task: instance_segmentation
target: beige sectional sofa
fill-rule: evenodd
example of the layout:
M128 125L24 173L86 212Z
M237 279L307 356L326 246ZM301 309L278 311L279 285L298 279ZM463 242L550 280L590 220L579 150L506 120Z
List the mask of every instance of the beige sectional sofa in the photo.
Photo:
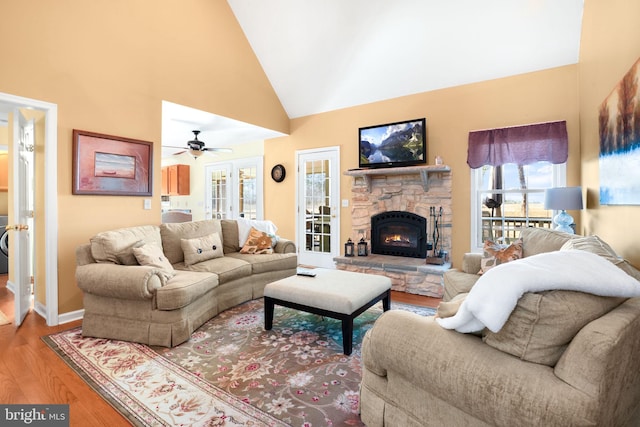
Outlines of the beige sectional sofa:
M241 254L238 222L234 220L206 220L193 222L140 226L102 232L92 238L90 242L77 248L76 255L77 260L76 281L84 296L83 335L87 336L132 341L146 344L171 347L186 341L193 331L220 312L246 301L262 297L265 284L296 274L297 263L296 247L293 242L279 237L270 254ZM161 248L170 266L139 265L136 255L144 248ZM207 255L196 245L193 253L186 252L188 242L209 241L210 237L217 239L207 248L212 254Z
M640 298L614 298L564 290L552 290L538 293L525 293L500 332L461 333L441 327L433 317L422 317L412 313L393 310L383 314L365 336L362 349L363 373L361 388L361 418L368 427L421 426L640 426ZM603 256L636 279L640 279L640 272L616 255L606 243L594 236L578 236L542 229L523 229L523 257L569 248L585 250ZM443 307L455 306L479 279L481 254L467 254L461 269L448 272L444 275L445 291Z

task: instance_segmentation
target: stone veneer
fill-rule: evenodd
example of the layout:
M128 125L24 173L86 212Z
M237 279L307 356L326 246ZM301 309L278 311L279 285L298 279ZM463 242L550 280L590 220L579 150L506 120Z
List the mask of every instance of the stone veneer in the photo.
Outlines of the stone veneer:
M416 166L403 168L345 171L345 175L352 176L352 228L351 239L356 243L364 236L370 248L371 216L387 211L407 211L426 217L428 224L428 241L432 243L433 225L429 207L442 208L443 212L439 248L451 254L451 175L450 168L446 166ZM438 265L426 264L424 259L388 256L375 254L365 257L338 257L334 259L338 269L374 274L380 274L391 278L393 290L436 297L443 297L442 274L450 268L450 264Z

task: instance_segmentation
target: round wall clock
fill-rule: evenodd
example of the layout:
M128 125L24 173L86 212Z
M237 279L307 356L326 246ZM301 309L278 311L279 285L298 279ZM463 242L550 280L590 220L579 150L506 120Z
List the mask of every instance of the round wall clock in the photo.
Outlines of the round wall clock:
M280 164L278 164L273 167L271 171L271 175L272 179L276 182L282 182L285 178L286 172L284 166Z

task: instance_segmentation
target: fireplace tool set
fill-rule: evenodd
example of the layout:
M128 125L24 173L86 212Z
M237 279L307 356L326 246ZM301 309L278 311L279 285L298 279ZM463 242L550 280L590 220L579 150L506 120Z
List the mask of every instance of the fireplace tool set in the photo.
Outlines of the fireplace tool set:
M442 232L442 226L443 208L441 207L437 208L433 206L430 209L430 216L428 224L432 224L432 241L427 244L427 248L432 250L431 252L431 256L427 256L426 261L427 264L443 265L445 262L446 252L442 250L440 239ZM427 230L427 240L429 237L429 230Z

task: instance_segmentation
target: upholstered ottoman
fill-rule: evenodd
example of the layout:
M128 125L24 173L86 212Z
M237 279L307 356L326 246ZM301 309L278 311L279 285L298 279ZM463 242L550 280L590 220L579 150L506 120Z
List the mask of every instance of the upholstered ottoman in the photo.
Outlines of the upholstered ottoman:
M343 346L344 354L350 355L352 351L353 320L366 310L379 301L383 300L383 310L387 311L390 307L390 299L391 281L388 277L338 270L316 268L307 271L314 273L314 277L295 275L267 284L264 289L265 330L271 330L273 322L274 306L278 305L337 319L342 320Z

